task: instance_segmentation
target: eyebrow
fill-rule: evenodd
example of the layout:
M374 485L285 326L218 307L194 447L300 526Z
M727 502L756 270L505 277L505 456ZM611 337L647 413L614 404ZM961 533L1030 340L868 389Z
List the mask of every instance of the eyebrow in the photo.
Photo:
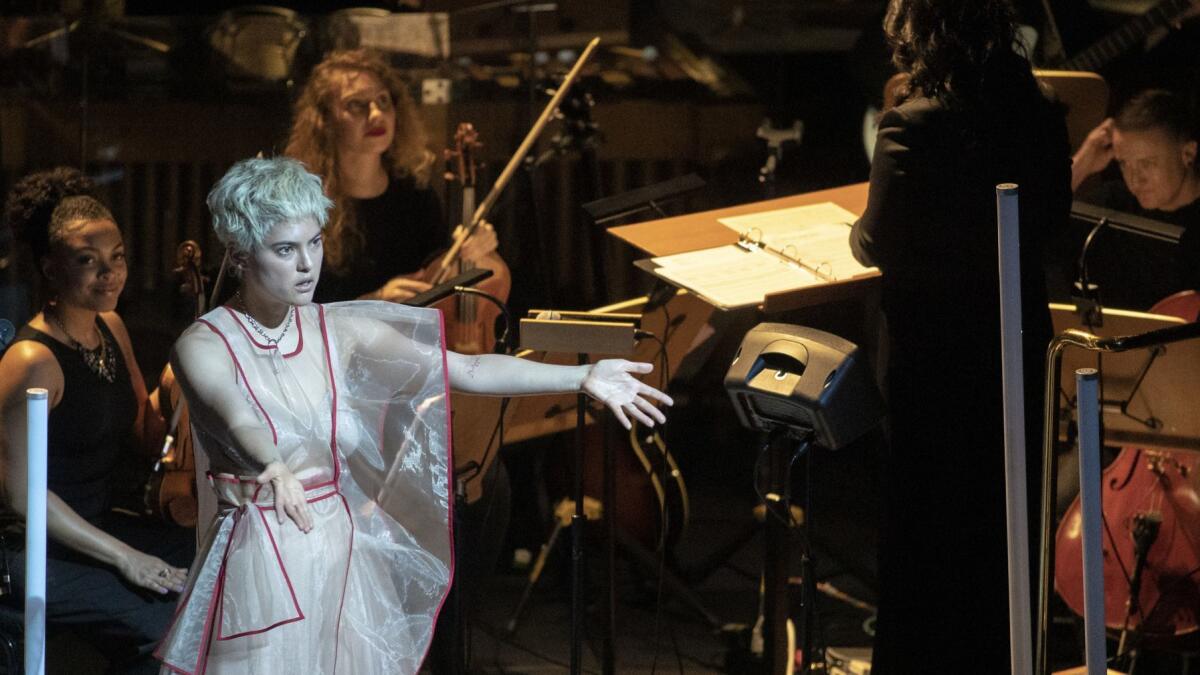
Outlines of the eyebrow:
M382 94L390 94L390 90L385 87L379 87L381 88L370 90L362 90L354 92L349 92L342 95L342 100L352 100L356 98L372 98Z
M267 246L273 248L284 245L296 245L301 242L297 240L282 240L265 244ZM309 243L319 238L323 235L323 232L319 232L311 238L305 243Z
M71 250L76 253L94 251L98 252L102 250L100 247L88 245L77 247L72 247ZM110 248L109 250L125 249L124 241Z

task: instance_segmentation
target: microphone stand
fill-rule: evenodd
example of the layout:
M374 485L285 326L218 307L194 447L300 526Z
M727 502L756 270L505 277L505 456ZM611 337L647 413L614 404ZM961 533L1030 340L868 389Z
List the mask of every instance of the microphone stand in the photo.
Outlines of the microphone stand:
M764 165L760 168L758 180L763 185L766 199L770 199L776 197L776 173L778 166L782 161L784 144L790 142L800 142L803 134L803 123L797 119L791 128L779 129L772 126L770 119L766 119L757 130L756 136L766 141L768 153Z

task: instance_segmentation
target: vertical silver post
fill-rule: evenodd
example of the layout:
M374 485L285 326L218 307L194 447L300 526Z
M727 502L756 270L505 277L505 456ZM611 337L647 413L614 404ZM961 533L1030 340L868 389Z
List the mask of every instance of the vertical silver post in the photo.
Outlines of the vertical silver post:
M1031 675L1033 666L1030 585L1025 422L1022 331L1018 188L1017 184L1005 183L996 186L1000 293L1000 302L1005 445L1006 510L1007 518L1010 652L1011 672L1015 675Z
M1088 675L1106 675L1105 611L1102 550L1101 460L1100 453L1098 372L1091 368L1076 370L1076 380L1078 404L1078 426L1084 589L1085 652Z
M24 658L26 675L44 675L45 667L46 572L47 476L48 391L42 388L26 389L27 477L25 576L25 631Z

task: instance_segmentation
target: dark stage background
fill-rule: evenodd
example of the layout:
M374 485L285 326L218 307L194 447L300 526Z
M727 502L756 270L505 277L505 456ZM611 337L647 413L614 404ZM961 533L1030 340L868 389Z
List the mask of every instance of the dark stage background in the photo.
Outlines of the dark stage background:
M177 291L174 250L185 238L199 241L210 271L220 262L203 198L233 161L283 149L294 97L324 49L362 39L346 29L347 7L449 13L448 58L395 53L418 103L430 82L445 81L449 99L419 105L435 153L448 145L458 122L471 120L482 135L486 178L497 175L545 102L546 76L562 73L591 34L603 35L603 46L577 87L593 96L596 132L587 143L554 154L551 141L565 126L552 122L532 155L546 157L534 170L519 172L491 215L514 278L513 311L542 307L585 309L646 293L651 280L631 265L640 253L598 232L579 207L584 202L693 172L708 181L705 189L665 206L672 215L865 181L869 168L861 137L865 108L877 100L888 66L876 48L883 0L695 0L617 1L561 0L529 22L528 14L477 0L279 3L282 10L248 12L229 0L189 4L125 0L46 2L0 1L0 191L28 172L63 164L82 166L99 182L125 237L132 267L120 309L131 330L143 372L154 378L166 361L171 342L191 318ZM692 494L694 521L673 554L696 592L725 624L754 624L762 548L753 518L754 437L739 427L720 381L744 332L764 317L737 312L719 317L716 335L670 390L678 399L665 435ZM850 448L814 456L812 519L820 579L868 602L873 601L877 437ZM670 597L656 610L654 585L630 567L621 568L618 671L743 672L737 645L747 637L737 626L716 632ZM523 585L506 554L472 635L474 665L499 672L556 671L567 659L566 567L553 566L514 638L499 632ZM541 478L564 455L567 440L553 439L508 450L516 504L508 549L537 548L550 526ZM870 612L823 595L818 645L869 645ZM834 306L771 320L791 320L862 340L859 306ZM786 145L773 186L758 181L768 148L755 134L764 121L782 129L803 122L802 141ZM0 270L0 312L17 326L27 318L27 279L10 263ZM699 566L725 547L731 563L701 576ZM0 235L0 256L8 252L6 233Z

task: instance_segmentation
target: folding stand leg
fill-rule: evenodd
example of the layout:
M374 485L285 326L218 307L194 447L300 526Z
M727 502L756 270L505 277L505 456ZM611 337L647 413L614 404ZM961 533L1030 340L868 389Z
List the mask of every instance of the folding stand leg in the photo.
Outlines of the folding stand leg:
M719 618L705 606L697 593L690 588L665 565L660 571L658 560L655 555L619 528L616 528L615 541L627 558L656 580L661 581L667 592L700 615L712 630L719 630L724 626Z
M549 537L536 558L529 574L527 584L517 605L505 626L505 630L510 634L515 633L522 613L544 569L547 559L554 548L564 527L568 526L572 520L575 504L574 500L563 498L555 507L555 525ZM585 501L585 509L592 518L598 518L601 511L600 503L588 497Z

